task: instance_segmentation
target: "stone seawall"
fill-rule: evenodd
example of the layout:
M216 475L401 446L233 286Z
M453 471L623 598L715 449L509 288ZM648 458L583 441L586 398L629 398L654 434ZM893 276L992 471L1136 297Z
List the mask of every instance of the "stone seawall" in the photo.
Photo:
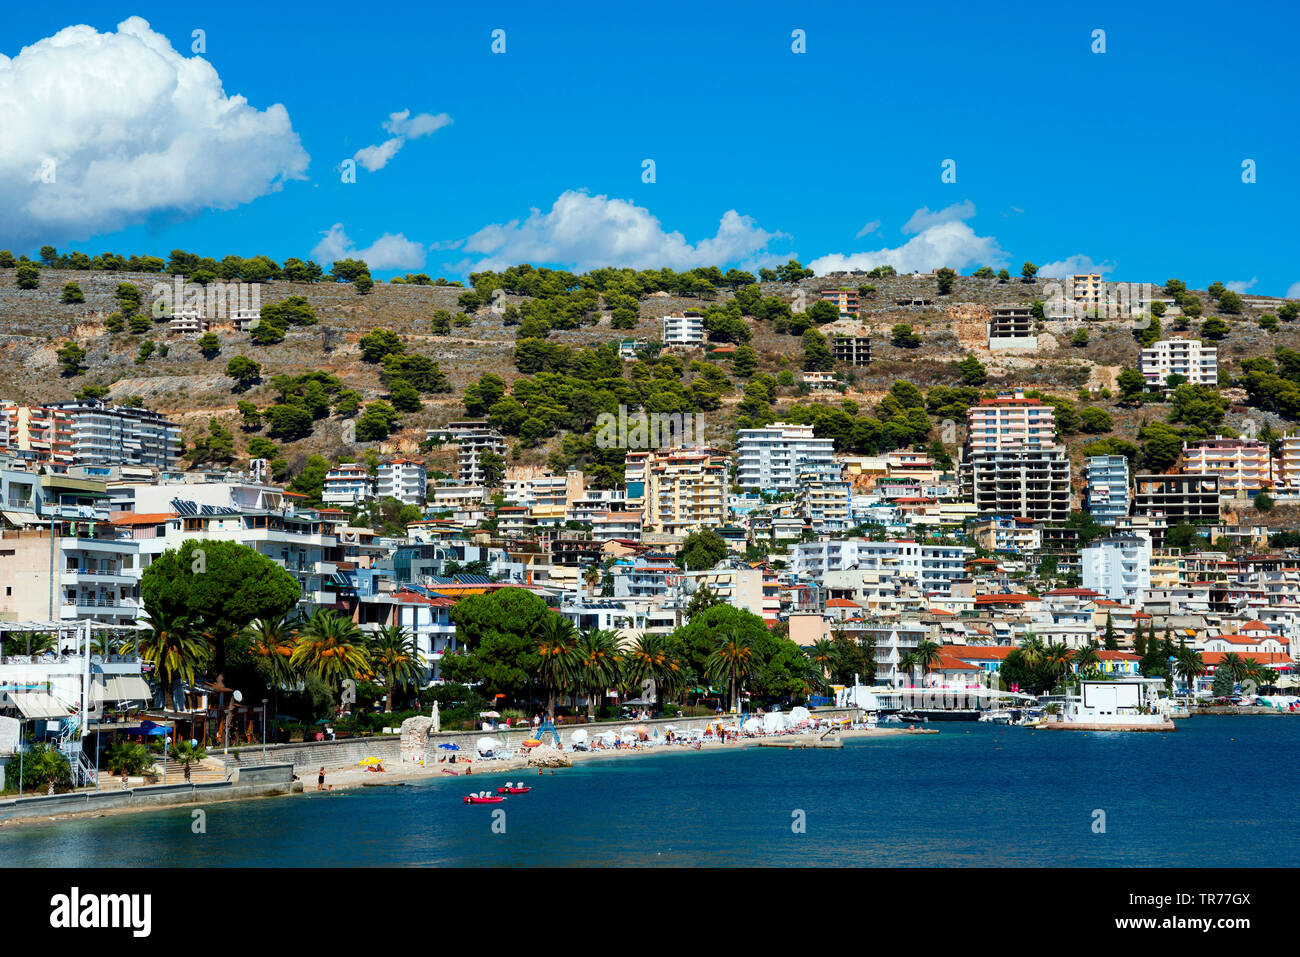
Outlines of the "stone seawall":
M400 739L398 735L384 735L364 738L353 738L331 741L267 745L264 758L261 746L250 746L225 754L215 751L212 756L224 760L227 772L270 764L292 764L295 773L306 778L308 774L314 775L321 766L331 770L357 766L364 757L378 757L385 762L396 763L400 760L398 744Z
M182 805L197 805L215 802L288 794L302 788L301 782L293 782L293 768L288 763L257 768L254 772L244 769L240 780L194 784L170 784L128 789L110 789L76 792L58 795L41 795L0 801L0 821L46 818L67 815L97 814L112 811L136 811Z

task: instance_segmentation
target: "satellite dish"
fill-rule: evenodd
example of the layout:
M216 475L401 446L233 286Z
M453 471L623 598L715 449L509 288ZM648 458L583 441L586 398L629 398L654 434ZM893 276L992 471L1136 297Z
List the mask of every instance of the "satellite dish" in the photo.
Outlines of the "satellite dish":
M237 703L241 703L243 699L242 691L236 690L233 693L233 700Z

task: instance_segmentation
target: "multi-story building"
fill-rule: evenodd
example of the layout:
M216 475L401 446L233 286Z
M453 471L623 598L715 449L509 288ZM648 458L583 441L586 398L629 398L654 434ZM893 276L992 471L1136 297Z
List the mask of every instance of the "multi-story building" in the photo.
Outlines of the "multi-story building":
M376 496L380 498L392 497L406 504L423 504L426 498L427 476L426 469L423 463L409 459L397 459L379 466L376 483Z
M1099 524L1112 527L1119 518L1128 514L1130 500L1129 487L1129 466L1126 456L1091 456L1085 460L1084 471L1085 486L1084 495L1084 508Z
M831 341L832 353L835 360L858 366L865 366L869 364L871 359L871 341L868 335L843 334L832 336Z
M803 371L800 380L803 385L814 391L832 390L838 385L834 373L827 371Z
M1152 551L1149 540L1135 536L1117 536L1097 540L1081 550L1082 582L1083 588L1098 592L1110 600L1126 603L1138 602L1151 584L1150 564Z
M1037 348L1037 338L1034 332L1034 318L1030 306L1014 305L998 305L991 308L987 329L988 337L988 349L993 350L1033 350Z
M56 408L36 406L24 406L4 401L0 406L0 447L14 456L34 464L51 466L61 469L73 464L73 423L70 415Z
M454 442L458 445L458 460L461 483L468 485L480 485L486 480L486 474L479 463L483 454L489 452L503 457L507 447L504 435L484 422L471 421L451 422L444 428L427 430L427 437L431 439L442 439Z
M841 478L839 466L832 465L801 472L798 481L798 507L801 516L817 535L846 532L852 526L851 515L852 488L849 482Z
M1068 454L1063 448L1054 447L1015 449L977 453L964 463L968 491L972 496L977 513L996 512L1048 523L1064 522L1069 519L1071 498L1070 465Z
M145 409L110 405L98 400L89 399L52 404L49 409L64 413L71 422L71 434L73 461L78 464L124 464L148 466L169 471L177 465L181 451L181 430L178 424L168 421L159 413Z
M1211 440L1184 443L1179 462L1180 471L1190 474L1206 474L1218 476L1220 494L1234 494L1238 492L1255 493L1272 486L1271 461L1269 447L1265 442L1217 436Z
M1168 527L1183 523L1198 525L1214 525L1220 522L1220 497L1218 475L1185 473L1179 474L1136 475L1133 511L1134 515L1163 515Z
M644 476L643 527L647 531L671 535L684 535L701 528L713 528L725 524L729 465L728 457L713 448L693 448L629 452L626 458Z
M798 489L801 472L833 467L834 444L832 438L817 438L811 426L777 422L765 427L739 430L736 446L737 454L736 485L777 492L790 492Z
M1203 345L1198 339L1158 340L1151 346L1142 350L1139 362L1139 368L1150 386L1163 387L1170 375L1178 375L1193 385L1218 385L1217 347Z
M841 318L852 318L857 317L859 310L859 295L857 290L852 288L838 288L836 289L823 289L820 294L822 301L832 302L836 305Z
M1038 553L1042 546L1042 526L1032 520L1011 515L989 515L969 524L969 533L975 544L989 551L1029 555Z
M704 328L702 315L698 312L688 311L681 316L671 315L663 317L663 343L665 347L697 347L704 343Z
M326 503L353 507L374 497L373 483L366 468L353 463L341 463L328 471L325 476L321 500Z
M1272 461L1272 475L1274 487L1279 493L1293 495L1300 494L1300 430L1283 436L1279 441L1279 451Z
M55 521L47 528L25 528L0 531L0 617L12 621L53 621L87 619L106 623L129 624L138 615L139 546L130 539L121 539L111 525L92 521Z
M967 546L928 544L908 540L876 542L863 539L824 539L795 544L791 550L791 571L800 578L819 581L826 573L851 569L887 572L903 580L909 580L924 591L947 594L953 581L965 575L965 562L975 551Z
M984 400L967 411L967 435L965 450L968 457L983 452L1054 447L1056 443L1054 409L1038 400L1026 398L1022 390L1010 393L1003 393L993 399Z

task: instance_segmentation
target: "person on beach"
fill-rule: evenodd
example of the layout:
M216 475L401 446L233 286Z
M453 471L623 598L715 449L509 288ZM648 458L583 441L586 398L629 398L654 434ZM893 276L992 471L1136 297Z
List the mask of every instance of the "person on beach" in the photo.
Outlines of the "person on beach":
M325 769L322 765L318 773L318 784L317 791L324 791L325 779Z

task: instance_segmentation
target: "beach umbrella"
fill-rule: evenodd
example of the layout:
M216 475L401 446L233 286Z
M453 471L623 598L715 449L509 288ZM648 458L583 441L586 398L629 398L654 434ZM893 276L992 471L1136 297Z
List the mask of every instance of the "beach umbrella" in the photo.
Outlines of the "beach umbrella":
M618 739L618 734L612 730L601 732L600 737L602 742L608 745L615 743Z
M476 748L480 751L490 751L503 746L501 742L487 736L478 738L476 744Z
M439 750L440 749L451 751L460 751L460 746L453 742L449 742L438 745Z
M757 717L750 717L743 723L742 728L745 733L757 733L763 731L763 724Z
M381 764L382 760L378 757L370 757L366 757L358 763L363 766L376 765Z
M490 711L480 712L479 716L482 717L494 718L498 718L501 716L497 711L494 710Z
M634 733L641 735L648 735L649 729L643 725L639 725L634 729Z
M588 732L584 729L574 730L571 736L571 743L575 744L584 743L588 740Z
M618 736L622 739L626 740L630 739L636 735L636 730L631 726L626 726L619 731Z
M811 714L809 710L802 706L795 706L789 713L790 720L794 723L797 724L807 721L811 718Z

